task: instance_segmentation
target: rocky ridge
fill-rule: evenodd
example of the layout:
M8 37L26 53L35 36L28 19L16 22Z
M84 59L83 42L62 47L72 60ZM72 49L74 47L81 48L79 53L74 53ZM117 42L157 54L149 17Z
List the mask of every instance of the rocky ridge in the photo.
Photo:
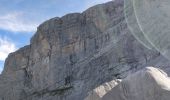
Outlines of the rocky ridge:
M124 4L123 0L116 0L104 4L100 4L90 8L83 12L79 13L68 14L60 18L56 17L49 20L40 25L37 29L36 34L32 38L30 44L9 55L5 62L5 67L0 77L0 100L84 100L88 96L88 92L99 86L104 83L119 78L124 78L130 73L132 73L147 66L161 66L165 71L170 72L168 68L169 61L167 60L156 51L151 49L147 49L134 38L127 26L124 15Z

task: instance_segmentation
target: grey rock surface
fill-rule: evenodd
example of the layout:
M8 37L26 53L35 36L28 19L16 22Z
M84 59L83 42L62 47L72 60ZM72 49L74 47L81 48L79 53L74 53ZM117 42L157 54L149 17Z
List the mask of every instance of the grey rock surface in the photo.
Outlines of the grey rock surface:
M170 72L169 67L169 61L167 60L156 51L147 49L135 39L127 27L126 21L125 21L123 8L124 4L123 0L116 0L104 4L100 4L90 8L83 12L79 13L68 14L60 18L56 17L49 20L40 25L37 29L36 34L32 37L30 45L24 47L13 53L9 55L5 62L5 67L0 77L0 99L5 100L84 100L87 96L89 91L90 91L104 83L119 78L124 78L130 73L132 73L147 66L161 66L165 71Z
M119 83L123 80L117 79L115 80L113 80L109 82L107 82L97 87L88 93L88 96L83 100L102 100L102 98L106 95L113 89L117 86L119 85Z
M154 67L149 67L141 71L137 72L134 74L130 75L125 79L118 85L115 87L109 92L104 96L103 96L102 100L113 100L114 97L114 100L169 100L170 98L170 79L165 72L159 69L153 68Z
M162 70L157 68L152 67L148 67L144 69L129 75L124 79L121 81L113 80L104 84L103 84L92 91L90 92L86 100L169 100L170 96L170 79L166 73Z

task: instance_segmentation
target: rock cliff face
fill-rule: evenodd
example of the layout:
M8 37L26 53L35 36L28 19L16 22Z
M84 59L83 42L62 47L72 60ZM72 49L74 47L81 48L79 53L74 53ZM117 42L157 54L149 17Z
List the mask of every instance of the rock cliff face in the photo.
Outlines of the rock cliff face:
M168 71L167 67L168 61L164 58L157 52L153 50L149 50L137 41L131 34L128 28L124 17L123 8L124 5L123 0L115 0L107 3L94 6L81 13L75 13L66 15L60 18L56 17L45 22L38 27L36 34L32 37L30 45L24 47L15 52L10 54L6 60L4 70L0 76L0 100L84 100L87 96L89 91L93 90L96 87L106 82L119 78L124 78L130 73L134 72L144 67L149 65L158 66L160 65Z

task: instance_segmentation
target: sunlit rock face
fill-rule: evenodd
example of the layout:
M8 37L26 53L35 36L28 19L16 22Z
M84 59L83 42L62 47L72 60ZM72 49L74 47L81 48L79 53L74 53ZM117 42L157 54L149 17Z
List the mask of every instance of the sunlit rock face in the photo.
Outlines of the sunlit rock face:
M170 60L170 40L170 34L169 36L170 30L170 11L169 13L170 7L170 1L168 0L124 0L125 14L127 23L132 32L133 35L144 45L149 48L153 48L160 52L160 53L168 59Z
M40 25L37 29L36 34L32 37L30 45L26 46L11 54L7 57L5 64L5 68L0 77L0 99L5 100L84 100L87 96L89 91L90 91L102 84L111 80L119 78L124 78L130 73L136 72L136 71L149 65L158 66L162 66L168 72L170 72L168 69L169 61L164 58L157 52L146 48L135 39L127 27L126 22L124 16L124 4L123 0L117 0L92 7L81 13L68 14L60 18L56 17L49 20Z
M102 98L115 88L122 80L118 79L114 80L113 80L109 82L107 82L99 86L92 90L93 91L88 92L88 96L83 100L102 100Z
M169 100L170 96L170 79L165 72L159 69L152 67L148 67L144 69L137 72L133 74L127 75L129 76L121 81L115 80L110 81L112 82L108 82L104 84L103 84L92 91L90 92L86 100Z

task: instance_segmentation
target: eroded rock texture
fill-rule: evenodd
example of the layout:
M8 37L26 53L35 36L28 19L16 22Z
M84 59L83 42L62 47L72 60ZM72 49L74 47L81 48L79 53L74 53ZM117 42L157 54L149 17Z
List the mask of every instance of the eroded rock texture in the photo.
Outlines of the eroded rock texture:
M123 11L123 0L117 0L92 7L81 13L75 13L66 15L60 18L56 17L45 22L38 27L36 34L32 37L30 45L24 47L15 52L10 54L6 60L5 64L5 68L0 77L0 100L83 100L87 96L89 91L102 84L108 81L119 78L124 78L130 73L134 72L148 65L158 66L160 65L167 69L168 62L165 58L164 58L157 52L153 50L148 50L133 37L127 27Z

